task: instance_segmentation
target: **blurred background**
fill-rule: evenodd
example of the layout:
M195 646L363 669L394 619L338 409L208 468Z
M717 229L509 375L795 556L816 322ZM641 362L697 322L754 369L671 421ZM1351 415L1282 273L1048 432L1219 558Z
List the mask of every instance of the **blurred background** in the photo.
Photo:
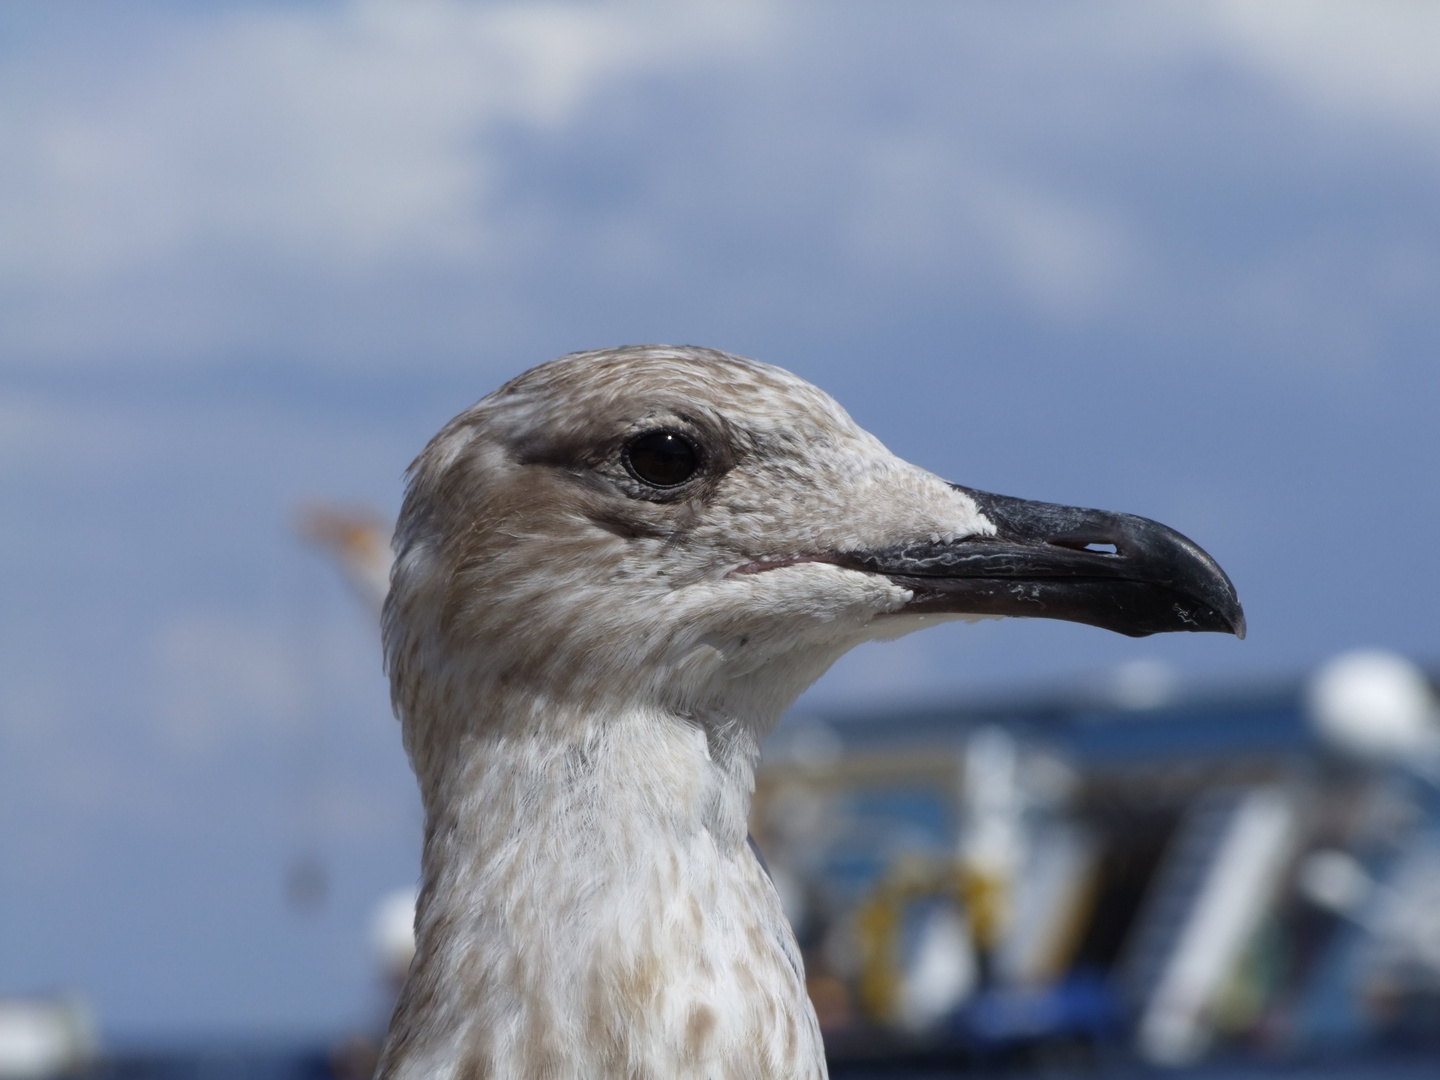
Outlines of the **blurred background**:
M120 1052L247 1041L325 1047L384 1028L396 908L417 877L421 816L386 695L370 594L407 463L447 418L530 365L576 349L642 341L705 344L786 366L828 390L897 453L956 482L1013 495L1146 514L1196 537L1230 573L1247 608L1251 637L1122 638L1081 626L1010 621L945 627L851 654L800 701L763 776L756 821L801 928L836 1046L975 1055L1025 1042L1067 1068L1103 1045L1169 1065L1261 1048L1408 1046L1439 1028L1440 928L1417 922L1386 938L1385 902L1422 912L1436 886L1434 767L1440 453L1440 8L1424 3L563 3L4 0L0 17L0 1055L14 1076L43 1074L46 1045ZM1058 943L1043 961L1001 957L1022 907ZM1197 950L1221 958L1199 973L1180 962ZM816 806L851 831L819 835ZM1073 1026L1045 1043L1057 1008ZM1243 882L1215 901L1206 881Z

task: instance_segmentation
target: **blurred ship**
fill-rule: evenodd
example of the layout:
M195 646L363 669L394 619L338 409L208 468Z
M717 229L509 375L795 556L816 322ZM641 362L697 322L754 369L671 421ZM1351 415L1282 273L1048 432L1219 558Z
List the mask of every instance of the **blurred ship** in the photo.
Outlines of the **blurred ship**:
M1163 1068L1217 1059L1298 1059L1390 1053L1440 1055L1440 715L1432 683L1413 663L1385 653L1356 653L1333 660L1305 683L1217 695L1181 695L1159 668L1123 669L1107 691L1046 699L788 718L771 741L758 781L751 827L802 942L812 992L836 1067L904 1060L1084 1067L1123 1061Z

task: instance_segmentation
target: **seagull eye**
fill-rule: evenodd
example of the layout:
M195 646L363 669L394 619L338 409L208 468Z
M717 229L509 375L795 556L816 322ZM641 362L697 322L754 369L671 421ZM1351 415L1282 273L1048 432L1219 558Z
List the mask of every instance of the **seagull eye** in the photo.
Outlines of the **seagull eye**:
M699 466L699 455L695 447L684 437L674 432L658 431L641 435L628 444L624 453L625 464L631 473L641 481L657 487L672 487L683 483L694 475Z

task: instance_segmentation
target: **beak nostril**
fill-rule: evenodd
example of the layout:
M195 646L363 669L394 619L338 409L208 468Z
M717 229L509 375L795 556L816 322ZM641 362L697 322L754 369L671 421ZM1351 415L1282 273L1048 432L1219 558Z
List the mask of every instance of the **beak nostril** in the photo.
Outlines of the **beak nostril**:
M1087 542L1076 539L1060 539L1048 541L1051 545L1077 551L1092 553L1112 555L1119 555L1118 545L1111 541L1095 541Z

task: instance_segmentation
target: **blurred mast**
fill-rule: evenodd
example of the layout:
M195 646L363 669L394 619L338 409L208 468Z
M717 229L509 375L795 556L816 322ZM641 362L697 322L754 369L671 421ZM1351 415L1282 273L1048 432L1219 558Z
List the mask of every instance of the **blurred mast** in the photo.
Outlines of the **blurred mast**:
M297 514L296 531L303 540L331 559L361 601L378 617L388 592L391 563L390 540L393 530L387 518L375 508L311 502L302 505Z
M339 568L345 581L377 622L388 590L390 563L389 539L392 530L384 514L372 508L313 502L300 505L293 520L296 535ZM310 700L299 716L295 762L297 851L284 872L284 889L287 902L296 912L315 912L323 906L329 894L329 874L318 844L321 764L323 755L315 701ZM321 660L315 651L320 631L314 606L319 598L303 585L296 593L298 608L296 655L302 685L309 685L316 679Z

